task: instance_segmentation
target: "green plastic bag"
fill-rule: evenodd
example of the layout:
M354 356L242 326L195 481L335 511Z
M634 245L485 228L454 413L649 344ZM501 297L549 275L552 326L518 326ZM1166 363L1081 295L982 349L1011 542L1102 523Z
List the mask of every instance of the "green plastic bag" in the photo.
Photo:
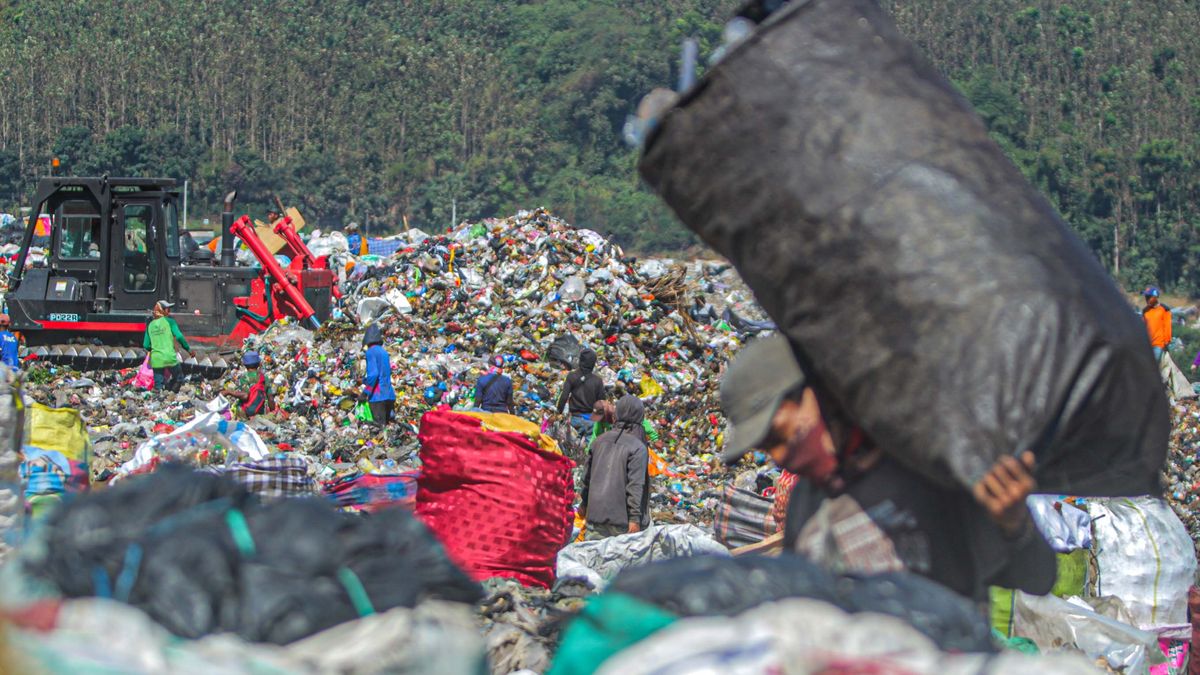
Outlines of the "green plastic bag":
M1074 596L1082 596L1086 578L1088 558L1088 551L1081 549L1069 553L1056 555L1057 569L1057 579L1052 591L1053 595L1063 598ZM1012 635L1012 611L1014 596L1011 590L998 587L989 587L991 624L994 630L1006 637Z
M591 598L583 609L567 627L548 675L583 675L594 672L608 658L676 621L675 615L624 594L608 593Z
M993 636L998 645L1003 649L1007 651L1014 651L1026 654L1036 655L1040 653L1039 649L1033 641L1027 638L1021 637L1008 637L1004 635L999 631L993 628Z
M1079 549L1069 553L1057 555L1057 579L1052 591L1053 595L1063 598L1083 595L1088 565L1088 550Z
M989 588L991 625L994 631L1006 638L1012 635L1012 615L1014 595L1013 590L993 586Z
M359 401L355 406L354 411L354 415L356 419L362 422L373 422L373 416L368 402L364 401Z

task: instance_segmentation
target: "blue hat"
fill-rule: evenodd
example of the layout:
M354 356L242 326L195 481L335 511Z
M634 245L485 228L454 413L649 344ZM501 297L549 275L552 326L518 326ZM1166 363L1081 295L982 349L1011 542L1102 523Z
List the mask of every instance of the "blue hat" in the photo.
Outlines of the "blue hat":
M505 361L503 355L497 354L492 357L490 361L491 365L497 368L503 368Z
M244 366L251 367L257 366L261 364L261 358L258 352L254 351L249 351L244 354L242 361Z
M1151 286L1146 288L1143 292L1143 297L1159 297L1160 293L1159 289L1155 286Z

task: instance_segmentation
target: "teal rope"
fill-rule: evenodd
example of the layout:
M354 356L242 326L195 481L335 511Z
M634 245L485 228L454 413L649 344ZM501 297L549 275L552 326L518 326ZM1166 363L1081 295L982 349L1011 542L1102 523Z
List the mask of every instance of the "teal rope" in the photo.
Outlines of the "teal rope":
M234 509L225 513L225 519L236 546L243 557L253 557L256 553L256 546L244 515L240 510Z
M347 592L353 606L361 618L376 613L368 595L358 576L348 567L343 566L337 570L337 578Z

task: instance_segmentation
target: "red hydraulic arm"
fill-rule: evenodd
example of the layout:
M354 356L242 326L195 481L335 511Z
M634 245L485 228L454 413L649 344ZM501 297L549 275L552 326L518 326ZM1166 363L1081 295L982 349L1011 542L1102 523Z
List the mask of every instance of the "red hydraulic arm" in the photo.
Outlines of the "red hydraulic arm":
M244 241L261 264L264 270L272 279L276 287L282 289L289 303L293 308L299 320L307 322L315 329L320 327L320 323L315 315L315 311L305 298L303 294L289 278L273 255L257 236L249 217L244 215L233 223L230 229L238 237Z
M290 216L285 216L274 224L273 231L285 240L290 251L293 262L300 259L302 268L329 268L324 258L319 259L314 256L292 225L292 220ZM334 297L340 299L342 294L336 283L336 277L331 286L331 291Z

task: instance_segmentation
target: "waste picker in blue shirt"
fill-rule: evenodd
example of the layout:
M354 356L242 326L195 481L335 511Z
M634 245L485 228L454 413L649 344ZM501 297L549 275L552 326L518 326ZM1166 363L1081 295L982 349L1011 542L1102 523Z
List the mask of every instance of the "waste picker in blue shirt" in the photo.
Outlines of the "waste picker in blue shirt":
M492 413L513 413L513 405L512 401L513 387L511 379L503 374L504 358L500 355L496 355L491 358L489 371L478 380L475 389L475 403L478 408Z
M6 365L15 370L19 369L20 365L19 358L19 341L15 334L9 330L10 322L10 317L6 314L0 314L0 360Z
M382 330L378 324L369 325L364 334L363 343L367 348L365 355L366 359L366 372L363 379L364 388L359 398L369 402L373 422L381 426L389 423L393 419L395 394L391 379L390 357L382 345L383 341Z

